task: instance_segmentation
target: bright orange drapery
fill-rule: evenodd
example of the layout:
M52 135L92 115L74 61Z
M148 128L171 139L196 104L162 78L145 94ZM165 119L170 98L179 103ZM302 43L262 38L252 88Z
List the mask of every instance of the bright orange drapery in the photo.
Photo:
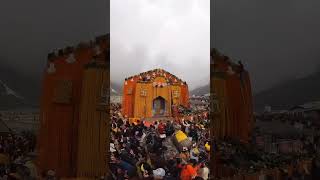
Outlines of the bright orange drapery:
M106 68L92 67L84 70L84 76L82 90L82 100L80 106L80 116L78 128L78 140L77 165L76 163L77 171L77 177L96 177L105 176L107 172L107 168L106 166L108 163L107 157L108 151L107 147L108 147L110 139L108 138L110 130L107 122L109 115L109 111L107 111L107 104L100 105L99 99L101 91L101 88L105 82L105 84L109 84L109 79L107 75L108 73Z
M50 73L45 69L43 81L43 86L41 98L40 117L40 127L37 146L39 152L38 159L38 164L40 171L55 170L59 177L75 177L77 171L78 151L78 145L80 113L80 104L82 100L82 89L85 66L90 62L96 54L96 47L99 46L101 54L98 58L106 58L104 53L109 47L109 41L106 36L97 38L96 42L92 42L85 45L80 45L72 50L71 51L74 55L75 61L71 63L66 61L70 52L66 52L66 50L61 50L62 53L48 59L48 63L53 63L55 68L54 72ZM60 96L62 95L55 92L59 92L63 93L68 91L60 87L61 82L67 82L71 87L71 92L61 96L69 96L71 97L64 102L56 102L56 96ZM56 90L58 87L59 91Z
M213 92L217 95L216 99L218 100L219 112L216 114L214 114L214 135L219 138L226 137L230 137L238 139L244 142L248 142L249 140L251 131L253 127L253 115L252 98L251 85L249 75L250 74L239 66L233 63L224 56L214 55L214 63L211 75L212 87Z

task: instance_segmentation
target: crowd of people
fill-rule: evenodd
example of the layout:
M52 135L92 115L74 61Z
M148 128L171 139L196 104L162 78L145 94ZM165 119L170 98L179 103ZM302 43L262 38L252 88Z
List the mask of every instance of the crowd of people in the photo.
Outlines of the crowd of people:
M20 179L25 179L29 180L38 179L38 173L36 169L35 162L34 163L35 156L34 152L36 144L36 139L33 133L27 132L23 132L25 133L17 134L13 133L0 135L0 180L13 179L11 180Z
M215 141L216 150L214 153L218 162L216 164L219 165L214 168L219 172L215 176L226 177L236 174L258 174L264 171L272 171L276 170L280 172L281 179L320 179L320 156L316 154L312 154L311 152L302 154L280 154L263 152L258 149L252 144L243 144L236 140L226 138L226 139ZM227 172L227 174L221 174L221 172Z
M160 179L171 180L190 180L194 179L203 180L209 179L209 170L210 156L214 155L219 162L215 168L222 169L226 167L238 173L258 173L265 169L273 169L278 168L282 174L283 178L310 179L315 177L320 179L320 156L318 156L320 144L320 136L314 136L312 142L303 136L303 142L309 142L304 144L302 153L298 154L276 154L264 152L258 149L252 144L243 144L236 140L227 138L220 140L210 141L209 136L209 127L210 123L208 114L209 110L209 106L204 110L183 108L179 107L179 117L173 118L160 118L148 123L142 119L139 121L130 121L130 118L121 116L121 104L111 104L111 131L109 172L110 176L108 179L127 180L135 179L156 180ZM27 133L15 134L12 133L0 135L0 180L11 179L55 179L55 171L51 171L45 172L41 178L34 163L35 157L35 153L36 139L33 133ZM306 160L311 160L310 168L305 165L299 165ZM287 172L290 165L292 172ZM210 153L213 148L215 153Z
M129 119L121 115L121 104L112 104L111 113L111 126L112 130L111 135L110 152L111 154L110 169L113 179L165 179L180 180L202 179L207 180L209 176L210 141L209 141L208 116L200 115L195 115L196 120L185 119L182 113L181 118L177 119L165 118L157 120L147 125L142 118L139 122L131 123ZM189 115L191 111L184 111Z

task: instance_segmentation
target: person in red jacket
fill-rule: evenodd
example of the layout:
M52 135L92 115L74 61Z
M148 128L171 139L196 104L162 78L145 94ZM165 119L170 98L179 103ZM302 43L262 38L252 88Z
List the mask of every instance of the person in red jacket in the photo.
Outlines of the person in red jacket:
M194 179L197 175L197 172L199 168L200 167L195 165L197 164L192 160L190 160L190 162L188 164L184 165L184 166L181 171L181 175L180 176L181 180L190 180Z
M158 125L158 133L159 133L161 138L165 138L166 130L165 132L166 128L166 126L163 122L159 122L161 123Z

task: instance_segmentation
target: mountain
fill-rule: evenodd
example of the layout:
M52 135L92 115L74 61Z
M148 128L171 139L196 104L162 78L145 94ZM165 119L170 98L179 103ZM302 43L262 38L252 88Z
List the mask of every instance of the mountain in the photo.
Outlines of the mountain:
M197 96L208 94L210 93L210 84L207 84L207 85L199 87L195 89L190 92L190 95L199 95Z
M16 92L9 87L2 81L0 79L0 95L5 96L10 96L20 99L25 99L21 96Z
M42 73L36 73L31 75L25 74L10 67L5 64L0 64L0 110L11 110L19 108L38 108L39 104L39 100L41 92L41 83ZM112 95L122 95L122 86L116 83L111 82L111 86L110 93Z
M303 78L301 78L284 82L272 88L268 89L256 94L254 97L255 109L258 112L262 111L266 105L270 106L274 109L279 110L287 109L293 106L303 104L307 102L316 101L320 100L320 71L317 72Z
M19 71L17 71L10 67L5 64L0 64L0 109L23 108L33 106L38 106L39 102L40 92L41 88L40 74L37 79L33 73L33 75L25 74Z
M25 99L12 89L6 84L1 80L0 81L0 110L14 109L20 107L25 106Z
M122 93L122 86L116 83L112 82L111 81L110 90L110 94L113 95L121 95Z

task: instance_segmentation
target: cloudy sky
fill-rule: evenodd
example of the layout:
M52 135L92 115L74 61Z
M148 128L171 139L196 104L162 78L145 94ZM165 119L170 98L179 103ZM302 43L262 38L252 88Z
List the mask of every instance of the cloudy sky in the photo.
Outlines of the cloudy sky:
M56 0L52 1L36 0L21 1L17 0L1 1L0 10L0 65L13 68L20 73L39 78L46 62L47 54L53 50L59 48L76 45L81 41L87 42L97 36L106 34L109 30L109 5L108 0Z
M213 15L211 19L211 25L213 35L211 40L213 47L217 48L225 54L242 61L250 71L254 89L257 92L271 87L284 81L305 76L315 71L319 67L320 57L320 20L320 0L283 0L279 1L261 0L257 1L247 0L216 0L212 3L211 11Z
M111 56L111 81L123 84L124 78L145 71L157 68L162 68L176 75L186 81L189 85L191 89L209 83L209 75L210 69L209 65L210 39L210 0L138 0L134 1L130 0L111 0L110 9Z
M224 53L242 61L250 71L255 91L266 89L286 80L304 76L313 72L320 62L320 38L319 34L320 30L320 0L284 0L278 1L262 0L258 1L246 0L212 0L209 8L209 0L111 0L111 37L112 49L111 56L112 78L122 81L125 76L160 66L188 81L190 85L203 84L207 77L209 58L208 36L209 32L209 9L213 15L210 20L211 32L211 43ZM87 41L96 36L107 33L109 29L109 15L108 0L57 0L53 1L33 0L23 1L12 0L2 2L0 8L0 66L13 68L20 73L41 79L41 73L46 62L47 53L54 49L76 44L80 41Z

